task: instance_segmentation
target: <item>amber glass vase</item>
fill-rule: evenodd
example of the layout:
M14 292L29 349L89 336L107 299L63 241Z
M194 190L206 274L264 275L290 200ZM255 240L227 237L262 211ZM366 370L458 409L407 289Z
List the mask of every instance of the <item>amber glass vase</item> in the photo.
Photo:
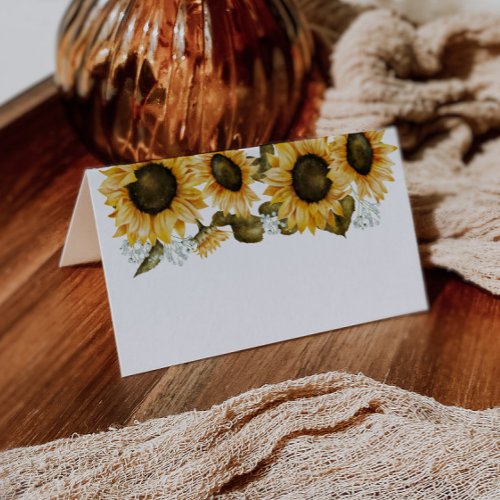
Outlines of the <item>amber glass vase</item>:
M300 108L311 67L312 38L306 23L292 0L74 0L68 9L61 24L58 40L56 81L66 102L71 120L86 143L104 160L110 162L135 161L254 145L286 138Z

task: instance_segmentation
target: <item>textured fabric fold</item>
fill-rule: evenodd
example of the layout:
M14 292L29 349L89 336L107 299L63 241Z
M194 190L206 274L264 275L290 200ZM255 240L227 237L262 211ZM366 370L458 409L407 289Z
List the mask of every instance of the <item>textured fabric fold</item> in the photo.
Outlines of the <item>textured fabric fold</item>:
M442 405L431 399L374 381L364 376L333 372L255 389L231 399L206 411L194 411L99 434L64 439L44 445L7 451L0 454L0 487L3 497L32 498L274 498L355 498L488 499L500 496L500 410L473 411Z

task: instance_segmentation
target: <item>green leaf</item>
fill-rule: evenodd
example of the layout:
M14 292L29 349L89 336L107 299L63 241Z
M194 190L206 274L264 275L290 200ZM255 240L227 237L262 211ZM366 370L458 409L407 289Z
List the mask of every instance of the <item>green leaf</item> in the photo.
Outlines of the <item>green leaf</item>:
M231 214L226 215L220 211L213 215L212 220L212 224L218 226L223 226L230 225L232 229L234 237L238 241L246 243L255 243L263 240L264 231L260 217L252 215L248 217L244 217Z
M288 228L288 225L285 226L280 229L281 234L286 235L291 235L297 232L297 226L296 226L292 229ZM287 219L285 219L284 222L287 223Z
M355 203L353 198L349 195L340 200L340 202L344 211L344 216L342 217L335 214L335 225L331 225L327 224L325 230L335 234L345 236L350 226L352 218L352 215L355 209Z
M278 213L280 206L281 208L281 203L277 203L271 204L270 202L266 202L259 206L258 210L260 214L265 215L271 216Z
M254 180L260 181L264 176L265 172L271 168L269 163L267 154L274 154L274 147L271 143L266 145L263 145L259 147L260 152L260 156L254 160L253 165L257 165L259 166L256 173L253 176Z
M250 217L246 218L235 216L231 224L234 236L237 241L248 243L256 243L263 240L264 230L260 217L252 215Z
M211 224L215 226L225 226L231 223L232 219L235 216L230 214L226 215L221 211L217 211L212 217L212 221Z
M161 261L161 257L163 256L164 250L163 244L157 240L156 244L152 248L147 256L140 265L135 274L134 278L155 268Z

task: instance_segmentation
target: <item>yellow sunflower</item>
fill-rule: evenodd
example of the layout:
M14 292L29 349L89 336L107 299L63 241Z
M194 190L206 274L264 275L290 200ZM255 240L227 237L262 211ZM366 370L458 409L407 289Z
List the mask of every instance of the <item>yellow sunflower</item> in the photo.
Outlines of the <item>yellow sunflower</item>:
M258 197L249 186L253 181L252 177L258 166L253 166L242 151L226 151L194 157L190 166L196 174L197 183L205 183L203 191L204 197L211 196L213 206L217 206L227 215L232 210L237 214L245 217L250 214L250 208L253 202L258 201Z
M202 227L199 232L195 239L197 242L197 247L196 251L202 258L206 258L209 254L213 252L220 246L222 242L226 241L229 237L229 233L216 227Z
M373 131L336 136L330 146L334 166L345 179L356 184L360 199L370 195L378 202L384 199L384 195L388 191L383 181L394 181L391 168L394 164L387 156L398 148L381 142L384 134L384 130L379 131Z
M195 223L200 217L198 210L207 206L203 201L201 192L195 188L194 175L182 165L179 158L145 163L112 167L101 171L107 177L102 183L99 190L107 198L106 203L116 210L109 216L115 219L116 230L115 237L126 235L131 246L138 240L143 244L149 240L153 246L158 239L167 244L171 242L171 236L174 229L180 236L184 238L186 223Z
M293 231L295 227L302 233L307 227L314 235L316 228L324 229L327 223L335 224L335 214L343 217L344 213L342 206L339 201L350 192L349 184L342 177L338 178L330 167L331 159L326 139L315 139L275 145L276 154L267 156L271 167L266 173L264 181L268 186L263 194L272 196L271 204L281 203L278 213L278 219L287 219L288 228Z

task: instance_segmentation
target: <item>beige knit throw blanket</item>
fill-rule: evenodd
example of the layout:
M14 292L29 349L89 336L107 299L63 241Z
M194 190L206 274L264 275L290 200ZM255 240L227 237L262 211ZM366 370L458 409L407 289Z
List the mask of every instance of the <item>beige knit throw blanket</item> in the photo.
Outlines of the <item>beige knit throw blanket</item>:
M434 400L376 382L364 376L341 373L329 373L255 389L205 411L195 411L159 419L110 432L67 439L36 447L8 451L0 455L0 497L39 498L123 498L202 499L206 498L289 499L319 498L442 499L476 500L500 498L500 410L473 411L440 405Z
M468 280L495 294L500 294L500 17L493 15L473 15L442 18L418 28L385 9L362 10L344 2L332 0L299 0L314 29L333 49L331 72L334 87L327 91L317 126L318 135L369 129L394 124L398 125L405 156L405 169L422 256L424 264L454 270Z

